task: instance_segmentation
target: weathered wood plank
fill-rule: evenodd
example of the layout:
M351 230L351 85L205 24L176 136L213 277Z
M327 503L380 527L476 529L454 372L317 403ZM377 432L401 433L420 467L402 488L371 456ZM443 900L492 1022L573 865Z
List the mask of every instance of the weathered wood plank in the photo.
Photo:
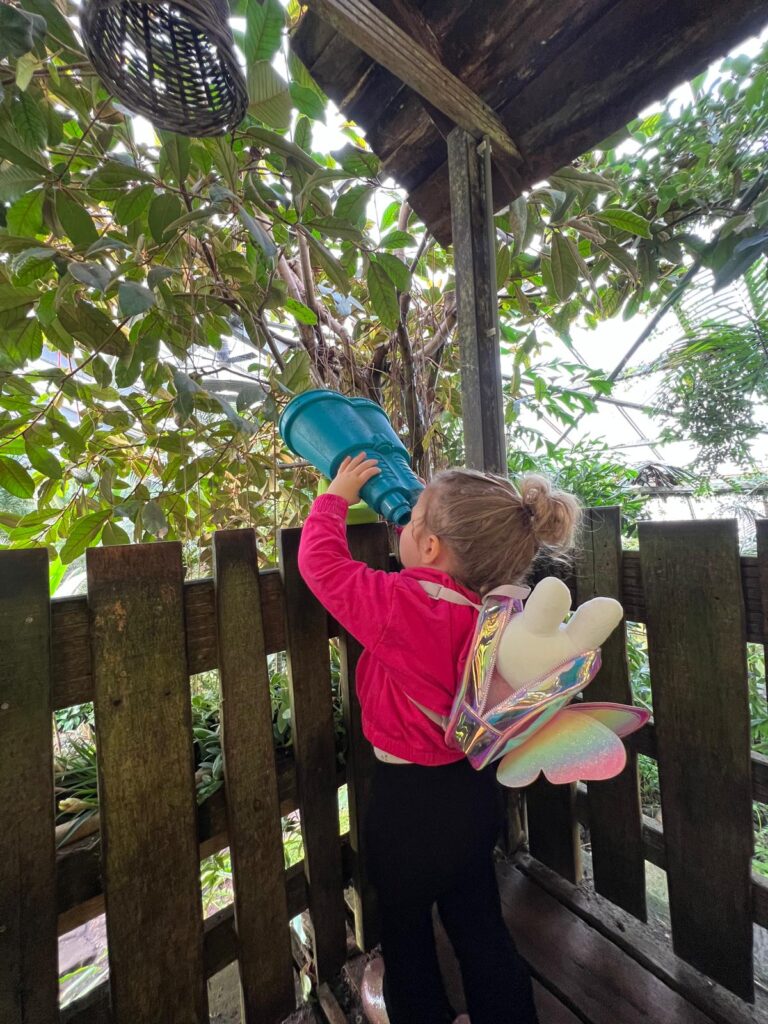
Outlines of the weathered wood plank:
M500 152L519 160L520 153L491 108L435 58L432 53L367 0L311 0L311 8L358 47L399 78L467 132L479 138L487 135Z
M95 835L58 851L56 872L57 892L58 930L59 936L104 912L99 836ZM198 827L199 855L201 860L228 847L226 804L224 789L216 792L198 808ZM278 763L278 784L280 799L280 816L284 817L298 808L294 759L280 757ZM345 768L339 768L336 778L337 786L343 785L346 780Z
M761 619L761 628L764 637L768 638L768 519L758 519L756 523L756 537L759 590L758 597L761 607L762 614ZM768 663L768 642L764 642L764 655ZM768 675L766 680L768 684Z
M58 985L55 891L54 813L48 555L45 549L0 552L0 805L3 809L3 825L0 845L0 1019L5 1024L50 1024L57 1019Z
M206 918L204 925L204 968L206 979L210 978L234 961L238 955L238 944L233 904ZM114 1024L109 1003L109 981L103 981L85 996L71 1003L61 1011L60 1024ZM307 890L302 861L283 872L288 912L291 918L303 912L307 906ZM342 855L347 847L342 844Z
M466 132L457 127L447 138L451 174L451 205L456 244L454 250L458 328L461 347L461 384L466 464L471 467L507 475L505 438L503 414L495 262L495 249L491 242L493 223L488 216L492 203L489 193L492 185L486 174L484 158L479 152L476 141Z
M743 603L739 567L737 523L733 520L639 524L640 556L648 619L649 650L674 951L745 999L753 998L751 895L752 815L750 773L750 730Z
M270 694L262 620L255 530L235 530L215 532L213 545L221 700L221 726L229 841L233 868L235 914L238 942L244 1024L278 1024L296 1007L285 888L282 877L284 864Z
M355 687L355 675L357 662L362 651L360 644L346 631L342 631L340 638L341 666L341 688L347 737L348 800L350 820L350 841L354 859L353 880L353 905L355 924L355 937L360 951L369 951L379 942L376 895L368 877L363 825L370 796L374 762L373 748L362 734L360 710ZM376 569L387 569L389 564L389 548L387 528L380 524L351 527L348 531L348 539L352 556Z
M643 968L630 956L580 918L512 864L501 864L497 869L503 909L511 931L521 953L531 966L534 976L546 979L547 983L581 1020L596 1024L648 1024L649 1020L679 1024L711 1024L711 1019L662 982L658 977Z
M182 546L176 542L89 549L86 555L99 771L100 814L102 835L102 872L105 886L112 1008L115 1024L155 1024L159 1020L183 1020L190 1023L207 1021L207 998L202 959L202 927L189 685L184 635Z
M576 812L576 784L554 786L541 775L538 780L525 790L526 815L528 834L528 846L533 856L572 882L579 882L582 876L582 861L579 828Z
M645 875L642 839L640 793L636 753L628 748L626 769L616 779L589 784L590 816L590 836L596 890L643 921L646 916ZM597 596L621 599L621 513L618 507L585 510L576 579L579 605ZM609 701L632 704L632 697L626 648L626 631L623 621L602 646L602 667L585 695L588 701Z
M532 858L523 856L517 859L517 867L563 905L603 935L663 982L703 1012L716 1024L766 1024L768 1014L744 1002L727 990L707 979L658 940L656 933L602 897L583 886L575 887Z
M338 845L339 821L335 780L336 772L327 618L325 612L306 586L298 570L299 529L282 530L279 536L280 569L284 593L289 680L297 783L305 855L304 860L309 892L309 908L314 934L314 947L318 980L328 980L338 973L346 957L346 934L342 874Z
M57 709L92 700L93 692L90 658L88 611L85 596L52 600L52 648L53 708ZM216 668L218 664L215 626L213 581L208 579L185 582L184 589L185 618L187 625L187 656L191 674ZM285 650L285 627L281 580L276 569L261 572L262 615L267 654ZM747 619L747 641L757 643L768 643L759 578L758 558L744 555L741 560L741 573ZM636 622L646 622L645 602L640 575L639 551L624 551L622 558L622 599L627 619ZM328 617L328 635L338 636L338 624Z

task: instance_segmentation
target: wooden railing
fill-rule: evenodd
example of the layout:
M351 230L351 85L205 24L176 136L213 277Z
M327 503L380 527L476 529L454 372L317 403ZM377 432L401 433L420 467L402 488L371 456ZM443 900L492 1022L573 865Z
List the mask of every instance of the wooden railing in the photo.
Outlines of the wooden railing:
M375 905L368 882L362 829L373 755L362 735L352 681L359 648L314 601L297 573L298 530L281 533L281 570L258 573L254 533L247 530L216 533L214 579L184 583L180 545L175 543L94 549L87 553L88 596L49 601L46 552L38 550L0 552L0 773L5 824L0 872L0 1019L16 1024L57 1020L57 935L106 909L111 982L62 1014L62 1021L123 1023L205 1020L206 977L239 959L247 1024L281 1020L295 1005L288 917L308 908L318 978L333 977L346 957L344 886L351 882L356 942L366 949L376 942ZM581 876L578 821L589 822L596 890L644 919L646 858L667 869L674 946L682 957L748 999L752 993L751 924L768 922L768 886L751 876L752 800L768 801L768 759L750 753L746 641L767 643L766 532L759 523L759 557L740 559L734 522L641 523L639 552L621 550L618 509L590 510L582 553L569 582L578 604L597 593L622 599L628 620L647 623L655 722L631 743L628 769L619 779L578 789L537 783L525 794L531 853L572 880ZM55 852L51 711L92 700L96 706L101 833ZM196 809L191 748L188 675L216 668L221 680L225 787ZM266 654L286 650L288 655L294 735L292 756L274 756ZM200 904L199 860L228 845L232 852L235 904L203 922ZM590 700L632 700L624 633L620 630L603 648L603 669L589 690ZM340 636L341 678L349 750L345 772L339 773L334 750L328 636ZM641 815L636 759L638 751L659 761L664 829ZM349 530L355 555L382 569L390 566L385 527L367 526ZM283 868L280 816L300 809L305 859L287 872ZM346 778L349 784L350 834L339 838L337 787Z

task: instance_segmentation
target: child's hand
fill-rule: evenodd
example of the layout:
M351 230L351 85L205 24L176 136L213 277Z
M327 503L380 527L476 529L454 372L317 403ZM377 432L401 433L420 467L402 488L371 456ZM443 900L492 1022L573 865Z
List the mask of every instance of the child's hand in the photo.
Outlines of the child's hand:
M369 459L363 451L353 458L348 456L344 459L326 493L340 496L351 505L358 502L361 488L373 477L381 472L375 459Z

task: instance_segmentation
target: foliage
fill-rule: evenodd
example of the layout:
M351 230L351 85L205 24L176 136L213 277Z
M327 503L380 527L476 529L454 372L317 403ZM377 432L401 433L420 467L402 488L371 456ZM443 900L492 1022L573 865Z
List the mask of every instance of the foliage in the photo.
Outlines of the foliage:
M688 439L700 448L695 467L704 472L713 473L721 463L751 464L751 445L766 429L759 409L768 397L768 279L766 275L766 262L763 258L747 271L741 284L727 293L709 294L708 279L702 287L694 289L674 308L681 335L649 369L665 374L657 396L657 411L666 425L664 436L667 440Z
M577 496L585 508L603 506L621 506L624 529L632 532L638 519L642 518L647 499L638 492L636 485L637 470L622 462L604 441L581 440L567 450L544 440L539 436L531 435L528 450L512 451L508 459L510 474L514 477L530 472L541 472L550 479L555 486Z
M0 523L12 545L48 544L55 562L71 563L91 544L207 536L213 528L254 525L266 536L307 506L314 474L292 469L276 438L275 421L285 398L314 382L382 400L407 438L423 472L442 460L441 439L459 413L451 254L435 244L398 194L382 185L378 162L352 124L342 127L348 142L331 154L313 146L313 126L325 116L325 100L296 58L287 54L285 81L273 65L299 6L244 4L245 27L237 41L250 56L250 114L231 137L200 140L142 132L110 98L90 69L71 26L75 7L48 0L26 0L2 14L14 25L0 54L4 95L0 112L0 315L0 489L34 504L28 512L1 510ZM680 229L721 215L756 171L749 151L764 93L763 64L726 66L720 83L678 121L672 111L630 126L640 157L609 144L556 174L497 216L497 261L504 354L512 363L508 410L510 433L516 434L515 402L524 401L566 421L603 379L563 363L558 373L581 384L562 386L539 363L545 335L566 339L571 323L631 314L667 295L696 239ZM684 145L690 152L669 193L669 169ZM719 134L702 147L703 108ZM742 140L730 156L725 141Z

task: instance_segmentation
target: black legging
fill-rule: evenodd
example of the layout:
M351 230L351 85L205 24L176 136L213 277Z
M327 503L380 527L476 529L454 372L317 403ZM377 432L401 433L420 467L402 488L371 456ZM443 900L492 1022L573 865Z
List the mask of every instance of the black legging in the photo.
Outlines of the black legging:
M478 773L464 760L440 768L377 763L366 829L371 879L378 893L385 974L385 998L391 1024L445 1024L455 1017L447 998L437 960L431 912L435 903L460 965L471 1024L537 1024L529 975L504 924L492 858L502 819L502 801L494 778L494 767Z

